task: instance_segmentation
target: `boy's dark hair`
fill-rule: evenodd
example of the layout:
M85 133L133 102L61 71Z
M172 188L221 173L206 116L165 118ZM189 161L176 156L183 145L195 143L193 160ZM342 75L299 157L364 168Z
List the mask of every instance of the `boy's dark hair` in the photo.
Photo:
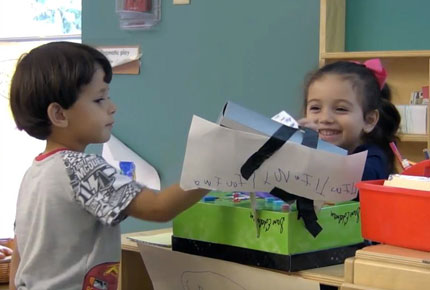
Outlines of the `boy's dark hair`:
M76 101L82 87L90 83L96 70L101 67L105 73L104 82L110 83L112 76L112 68L107 58L95 48L82 44L70 42L52 42L33 49L28 53L22 56L18 62L11 84L10 93L10 106L18 129L24 130L33 137L44 140L51 134L51 123L47 114L47 109L50 104L55 102L65 109L70 108Z
M388 168L389 172L395 172L395 157L389 145L393 141L398 141L397 133L400 123L401 118L399 113L395 106L391 103L391 90L386 83L381 90L377 80L373 72L362 64L346 61L340 61L328 64L321 68L311 75L305 87L305 108L306 108L309 86L317 80L328 74L333 74L338 75L342 78L350 81L353 88L361 98L361 102L363 110L363 118L368 113L376 109L379 111L379 120L375 127L370 133L361 135L363 143L371 144L375 144L381 147L384 151L389 161Z

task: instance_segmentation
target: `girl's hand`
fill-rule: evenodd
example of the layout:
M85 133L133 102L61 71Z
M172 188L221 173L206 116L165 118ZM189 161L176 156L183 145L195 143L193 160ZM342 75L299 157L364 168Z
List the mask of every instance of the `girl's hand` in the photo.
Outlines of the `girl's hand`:
M309 128L313 130L318 131L318 127L317 124L310 119L306 118L301 118L303 119L298 120L298 122L300 126Z

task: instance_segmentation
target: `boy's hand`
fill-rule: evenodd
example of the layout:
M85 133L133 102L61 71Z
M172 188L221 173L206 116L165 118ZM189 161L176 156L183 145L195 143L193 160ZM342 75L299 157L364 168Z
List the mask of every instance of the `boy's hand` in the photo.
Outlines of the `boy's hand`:
M157 193L149 189L145 188L133 199L125 210L126 214L137 218L149 221L164 222L171 220L177 215L197 202L211 190L197 189L185 191L180 188L179 184L175 184Z

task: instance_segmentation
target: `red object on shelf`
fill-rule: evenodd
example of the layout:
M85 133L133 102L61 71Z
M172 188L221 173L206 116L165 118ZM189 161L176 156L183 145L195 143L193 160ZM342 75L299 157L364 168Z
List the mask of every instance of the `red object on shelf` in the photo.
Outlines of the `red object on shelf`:
M430 251L430 191L426 191L383 186L384 180L375 180L371 181L363 181L356 184L360 192L360 203L362 234L363 238L373 241L402 247L415 249L419 250ZM420 176L429 176L430 170L430 160L424 160L405 170L402 174Z
M425 99L429 99L429 86L423 86L422 89L423 98Z
M430 177L430 160L425 160L420 162L419 162L414 165L410 167L409 167L402 172L402 174L406 175L421 176Z
M125 0L124 6L124 10L142 12L147 12L151 10L152 6L152 0Z

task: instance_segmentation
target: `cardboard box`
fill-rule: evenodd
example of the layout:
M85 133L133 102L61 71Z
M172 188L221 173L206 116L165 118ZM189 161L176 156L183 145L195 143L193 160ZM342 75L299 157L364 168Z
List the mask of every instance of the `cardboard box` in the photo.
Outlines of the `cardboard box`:
M228 128L256 134L262 134L270 137L283 125L264 116L256 112L250 110L230 101L228 101L224 106L218 118L217 123ZM318 139L317 149L341 155L347 155L347 151L334 145ZM303 133L299 130L293 134L289 140L296 143L301 143L303 139Z
M238 202L230 202L223 197L224 193L212 193L219 197L216 202L200 202L176 217L173 221L173 236L172 249L180 251L210 257L224 259L240 263L277 269L287 271L294 271L336 264L342 263L346 257L353 256L356 249L362 247L361 227L358 202L348 202L331 206L324 206L316 216L323 229L315 239L306 229L302 219L298 220L297 211L285 212L266 209L260 203L257 213L258 234L249 200Z

